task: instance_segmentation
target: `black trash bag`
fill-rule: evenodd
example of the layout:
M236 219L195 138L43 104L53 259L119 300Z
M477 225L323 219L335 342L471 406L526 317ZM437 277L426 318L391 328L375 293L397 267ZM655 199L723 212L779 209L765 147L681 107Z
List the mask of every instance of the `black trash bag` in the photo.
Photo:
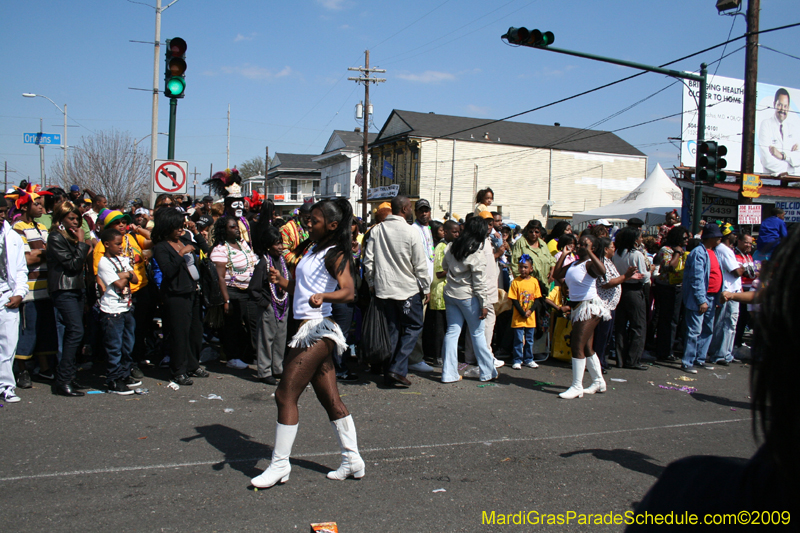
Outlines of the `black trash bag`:
M363 318L361 340L358 353L360 362L374 366L381 365L392 357L393 350L391 346L387 322L385 316L379 307L376 298L372 298L366 311Z

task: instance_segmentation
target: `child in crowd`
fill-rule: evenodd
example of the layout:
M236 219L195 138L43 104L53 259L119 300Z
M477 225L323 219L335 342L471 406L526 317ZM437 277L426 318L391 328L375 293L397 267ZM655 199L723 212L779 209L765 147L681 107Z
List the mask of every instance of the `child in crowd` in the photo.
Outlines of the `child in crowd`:
M108 392L121 395L130 395L134 393L133 389L142 383L131 376L132 356L134 341L135 322L133 317L130 285L138 283L138 279L128 258L122 255L123 234L115 229L106 229L99 236L105 248L104 256L100 258L97 269L97 282L103 292L100 302L101 322L103 330L104 344L108 357L107 380Z
M291 279L283 255L283 245L280 231L275 226L266 226L258 236L259 242L254 243L256 249L261 252L259 261L256 266L248 288L250 297L262 311L257 332L257 376L259 381L271 385L278 385L276 377L282 376L287 331L289 299L287 293L277 285L270 282L270 270L277 270L285 279Z
M430 299L424 321L422 334L425 359L430 363L438 366L442 366L442 356L441 352L446 328L446 315L444 297L444 288L446 284L446 273L441 266L447 247L460 235L460 225L452 219L444 223L443 227L444 239L437 244L434 250L434 275L431 285Z
M519 276L512 281L508 294L513 306L513 313L511 326L514 333L513 352L513 369L518 370L524 365L530 368L537 368L533 355L534 331L536 324L536 317L533 309L534 301L542 296L538 280L532 277L532 258L527 254L523 254L519 259Z

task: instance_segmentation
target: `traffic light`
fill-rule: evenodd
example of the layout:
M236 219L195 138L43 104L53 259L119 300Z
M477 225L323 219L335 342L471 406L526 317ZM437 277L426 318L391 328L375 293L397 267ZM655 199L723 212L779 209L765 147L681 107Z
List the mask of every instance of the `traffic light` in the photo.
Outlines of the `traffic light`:
M523 46L538 47L545 47L551 45L554 41L554 34L551 32L541 32L539 29L530 31L523 27L519 28L510 27L508 31L502 38L506 38L509 43Z
M701 181L713 183L716 182L724 182L727 176L723 170L727 165L727 161L723 158L727 153L727 148L723 145L719 145L714 141L707 141L700 143L698 149L697 172L697 178Z
M183 98L186 84L184 75L186 70L185 54L187 47L186 42L180 37L166 40L165 67L165 82L164 95L170 98Z

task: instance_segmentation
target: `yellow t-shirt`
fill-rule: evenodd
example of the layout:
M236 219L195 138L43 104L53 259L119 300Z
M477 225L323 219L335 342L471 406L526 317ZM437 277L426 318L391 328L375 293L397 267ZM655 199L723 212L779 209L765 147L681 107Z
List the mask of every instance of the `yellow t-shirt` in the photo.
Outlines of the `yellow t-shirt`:
M527 311L532 308L535 299L541 297L541 293L538 280L532 276L527 279L522 279L520 276L513 280L510 286L508 294L509 299L518 301L523 309ZM532 328L536 327L535 313L533 313L527 318L522 315L514 307L511 326L513 328Z
M130 283L130 289L133 294L148 284L148 280L146 268L146 260L143 254L143 247L146 239L140 235L133 236L127 233L123 237L123 245L122 256L129 258L133 266L133 270L138 280L137 284ZM98 241L93 252L93 268L96 276L98 265L105 252L105 248L102 242Z

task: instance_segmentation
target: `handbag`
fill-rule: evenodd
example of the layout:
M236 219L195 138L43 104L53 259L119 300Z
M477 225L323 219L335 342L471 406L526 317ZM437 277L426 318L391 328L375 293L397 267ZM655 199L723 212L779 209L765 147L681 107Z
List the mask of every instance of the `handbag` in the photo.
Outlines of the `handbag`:
M197 263L198 271L200 275L200 285L203 305L208 309L218 306L224 305L224 299L219 284L219 278L216 266L205 253L201 251L199 260Z

